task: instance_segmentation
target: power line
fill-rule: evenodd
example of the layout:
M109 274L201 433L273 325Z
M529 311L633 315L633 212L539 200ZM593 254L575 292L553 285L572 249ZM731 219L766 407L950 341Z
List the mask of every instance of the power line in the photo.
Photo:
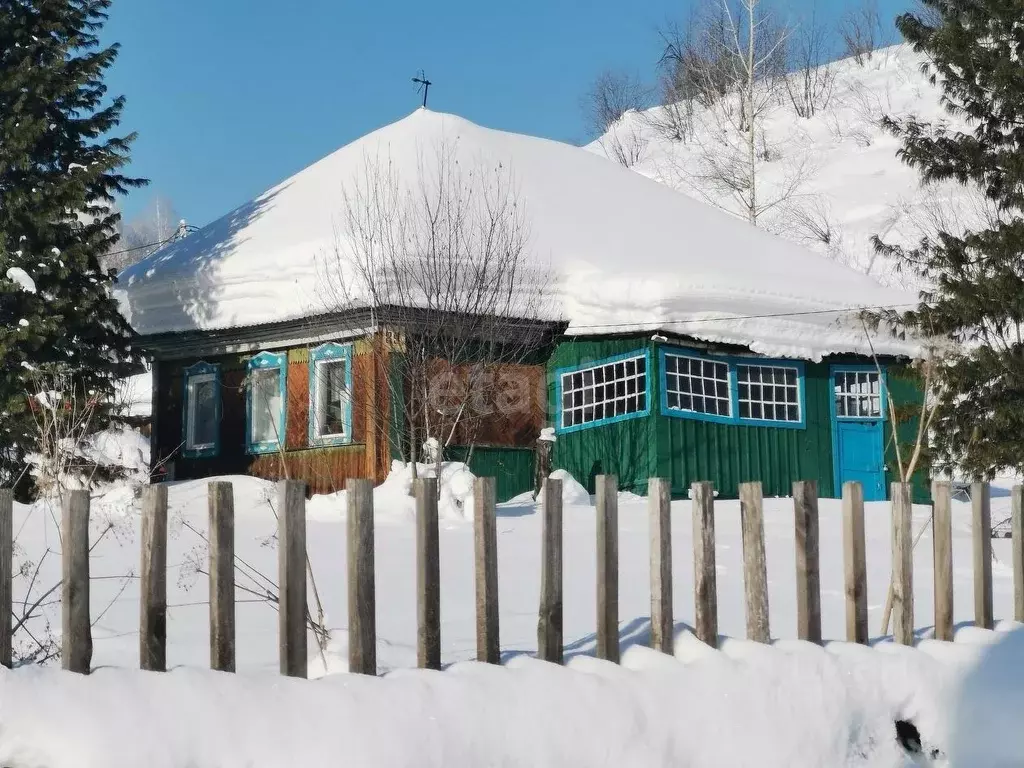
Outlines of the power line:
M830 314L840 314L852 312L895 310L917 307L920 303L908 303L906 304L870 306L855 308L847 308L785 312L754 315L737 315L718 317L681 319L677 320L660 320L648 323L624 323L577 325L570 325L569 332L580 329L587 330L611 330L615 329L628 330L649 330L660 327L672 325L696 325L708 323L807 316Z
M129 248L110 252L104 255L107 257L119 255L154 247L159 247L181 239L183 228L185 233L190 233L198 231L198 227L191 225L184 225L184 227L178 229L169 237L164 240L136 246Z

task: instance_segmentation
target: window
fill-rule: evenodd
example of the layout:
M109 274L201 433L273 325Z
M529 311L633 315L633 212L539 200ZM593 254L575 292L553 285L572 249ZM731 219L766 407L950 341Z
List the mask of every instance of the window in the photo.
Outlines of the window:
M834 371L835 406L837 418L853 418L878 419L882 417L882 384L878 370Z
M622 358L610 359L588 367L559 373L558 383L561 412L559 422L560 429L575 429L599 423L645 415L649 412L647 384L647 358L646 353Z
M247 409L247 448L250 453L265 453L279 450L283 446L286 427L287 355L283 353L262 352L251 359L248 366Z
M313 349L310 355L310 413L309 428L311 444L320 445L338 444L351 442L351 397L352 383L351 346L329 343Z
M801 411L798 370L792 367L737 364L736 369L738 385L738 411L740 419L788 422L801 422Z
M218 365L200 362L184 370L184 385L183 430L185 435L183 454L186 458L195 458L216 456L219 450L220 404L220 370Z
M804 400L804 368L801 362L770 361L751 357L717 357L688 350L662 347L660 353L663 382L662 413L672 417L730 424L802 429L806 427Z
M668 409L715 416L731 417L732 413L732 401L730 389L729 368L728 363L666 353L664 359L666 404Z

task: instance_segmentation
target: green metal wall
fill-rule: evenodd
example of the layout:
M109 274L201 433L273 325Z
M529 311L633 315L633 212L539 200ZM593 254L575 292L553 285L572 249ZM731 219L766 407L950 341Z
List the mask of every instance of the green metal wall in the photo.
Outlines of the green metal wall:
M552 459L554 467L567 470L593 493L595 476L602 474L617 474L620 489L646 494L648 479L657 475L655 459L657 454L656 423L652 416L614 422L598 427L558 435ZM585 339L564 342L559 345L550 359L548 369L549 417L553 422L557 415L555 389L555 373L559 368L578 366L620 354L650 349L652 370L656 364L655 345L648 339ZM652 413L657 407L657 398L653 398Z
M817 480L820 496L833 496L833 478L828 365L806 364L805 369L805 395L806 429L800 429L724 424L666 416L659 412L654 416L658 441L658 475L671 478L673 495L684 496L693 482L704 480L712 481L721 498L736 498L739 483L760 480L765 496L789 496L792 492L792 482L797 479Z
M472 451L469 463L470 470L478 477L496 477L496 494L499 502L506 501L522 493L534 490L534 451L530 448L511 448L476 446ZM446 451L446 459L456 461L465 461L470 452L469 446L450 446Z
M721 498L736 498L741 482L760 480L765 496L790 496L793 480L816 480L822 497L836 497L832 445L830 365L870 363L859 357L832 358L820 363L805 363L806 429L724 424L662 415L660 411L661 374L657 344L643 337L566 341L559 345L549 363L549 398L551 419L556 418L554 381L556 370L642 349L650 349L650 375L655 376L652 408L649 416L559 435L553 457L555 467L566 469L593 492L593 478L600 473L618 474L621 488L645 493L648 477L670 477L673 495L685 497L693 481L712 481ZM890 390L900 412L920 399L920 391L913 379L893 369L887 372ZM911 416L897 420L901 445L913 439L917 421ZM888 422L885 426L886 467L895 467L895 450ZM915 500L927 500L925 470L915 476ZM671 344L685 347L685 341Z

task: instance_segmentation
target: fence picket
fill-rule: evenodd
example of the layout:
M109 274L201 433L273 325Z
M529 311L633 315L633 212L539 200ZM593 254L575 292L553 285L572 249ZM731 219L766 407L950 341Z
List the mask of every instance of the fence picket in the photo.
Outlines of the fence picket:
M674 632L671 525L671 486L666 478L649 478L648 490L651 595L651 648L669 654L674 654Z
M991 630L994 625L993 604L991 521L990 485L986 482L975 482L971 488L974 580L975 625Z
M167 485L158 484L145 487L142 498L141 544L140 623L140 666L142 670L166 671L167 618Z
M843 484L842 493L845 591L847 642L868 644L868 627L866 561L863 488L860 483L851 481Z
M348 522L347 541L349 644L349 672L377 675L376 648L374 536L373 482L366 479L350 479L347 484Z
M498 577L496 522L496 480L492 477L483 477L475 479L474 492L474 534L477 660L493 664L500 664Z
M67 491L62 504L62 580L61 588L62 602L62 667L66 670L85 674L90 671L92 651L90 608L89 553L89 524L90 502L89 492L84 490Z
M938 640L952 641L954 625L953 599L952 527L951 482L936 481L932 486L933 508L933 552L934 574L935 636Z
M1012 488L1011 537L1014 589L1014 620L1020 622L1024 622L1024 486L1016 485Z
M596 478L597 550L597 657L618 663L620 657L618 619L618 483L615 475L601 475Z
M896 644L913 645L914 632L913 561L911 485L904 483L894 482L891 486L892 528L892 610L893 634Z
M13 660L13 620L13 508L14 500L13 491L8 489L0 489L0 665L11 668Z
M744 583L745 587L747 636L750 640L765 643L770 642L770 629L763 519L763 500L762 485L759 481L740 484L742 543L744 566Z
M217 481L208 484L209 534L210 662L211 669L233 673L236 669L235 648L235 580L233 484L229 482Z
M819 544L819 517L817 484L813 481L798 481L793 483L795 526L797 586L797 618L798 638L820 644L822 640Z
M279 624L280 668L283 675L306 678L308 669L307 660L306 623L307 604L306 559L306 534L305 483L289 480L279 482L279 523L278 544L279 566Z
M441 669L440 595L439 537L438 518L438 485L436 477L418 478L415 486L416 510L416 543L417 599L417 663L420 668Z
M563 552L562 480L547 477L542 488L543 506L541 596L538 625L538 658L560 664L563 660Z
M694 556L694 577L695 633L698 639L712 647L718 646L717 593L714 506L714 492L712 484L708 482L698 482L691 485Z

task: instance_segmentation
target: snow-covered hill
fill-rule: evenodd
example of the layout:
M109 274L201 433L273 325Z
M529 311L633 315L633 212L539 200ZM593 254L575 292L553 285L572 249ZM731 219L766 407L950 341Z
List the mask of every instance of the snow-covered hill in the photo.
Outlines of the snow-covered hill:
M918 287L913 275L896 273L892 264L875 255L869 238L878 233L886 243L913 244L939 224L954 229L985 215L983 199L975 191L954 185L921 186L917 172L898 159L899 140L881 129L881 117L914 114L927 121L952 120L939 102L940 91L921 71L923 57L904 45L879 50L861 67L852 58L827 65L835 77L829 102L811 118L800 118L783 90L766 116L758 143L758 194L764 201L785 196L784 190L791 186L794 193L762 216L758 224L782 236L804 244L890 284L908 288ZM665 113L661 106L645 113L628 112L610 131L587 148L610 157L629 155L632 169L745 218L742 205L707 179L706 160L721 152L726 139L710 111L697 107L693 113L693 135L684 141L674 140L659 126Z

